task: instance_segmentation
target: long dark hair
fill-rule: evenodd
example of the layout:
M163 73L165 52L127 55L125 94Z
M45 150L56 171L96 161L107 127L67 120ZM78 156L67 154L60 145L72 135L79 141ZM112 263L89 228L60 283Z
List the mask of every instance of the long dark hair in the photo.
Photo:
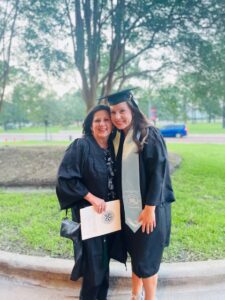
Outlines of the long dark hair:
M126 101L126 102L131 110L132 114L132 119L133 135L133 139L136 144L138 148L138 152L140 152L143 150L144 144L147 138L148 134L148 127L150 126L150 122L149 122L144 114L140 111L138 107L134 106L132 102L130 101ZM140 136L137 135L140 133Z
M91 130L92 124L94 117L95 113L99 111L104 110L108 112L110 116L110 110L109 106L103 105L98 105L94 107L89 111L89 112L84 120L83 124L83 128L82 132L84 136L88 136L92 135L92 131Z

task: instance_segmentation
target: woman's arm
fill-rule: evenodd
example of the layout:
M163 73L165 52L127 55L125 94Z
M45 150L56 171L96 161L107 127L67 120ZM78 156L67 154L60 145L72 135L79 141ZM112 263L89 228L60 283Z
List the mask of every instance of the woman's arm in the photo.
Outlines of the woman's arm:
M63 159L59 167L57 178L56 192L59 202L61 209L71 208L78 202L82 200L89 192L82 180L83 174L83 166L85 162L86 158L88 154L88 146L83 139L77 139L72 143L66 151Z
M139 217L139 220L142 224L142 232L151 233L156 226L155 208L162 202L162 198L165 178L166 174L165 170L168 163L167 158L167 151L163 139L157 129L151 127L150 131L150 135L143 151L145 151L144 158L144 163L143 165L146 178L146 184L145 205Z
M94 208L97 213L101 213L105 211L106 207L106 202L102 199L98 197L97 197L91 193L89 191L88 193L85 197L84 195L84 199L88 201L91 205L93 205Z

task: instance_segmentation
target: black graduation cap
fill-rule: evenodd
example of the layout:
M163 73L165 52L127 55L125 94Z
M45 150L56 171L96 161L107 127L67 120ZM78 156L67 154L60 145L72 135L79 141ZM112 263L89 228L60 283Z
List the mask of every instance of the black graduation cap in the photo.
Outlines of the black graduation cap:
M135 88L129 88L109 95L103 96L99 98L98 97L98 101L102 101L100 100L106 99L110 105L115 105L122 102L131 101L134 106L138 108L138 106L134 100L133 95L131 92L131 90L137 89Z

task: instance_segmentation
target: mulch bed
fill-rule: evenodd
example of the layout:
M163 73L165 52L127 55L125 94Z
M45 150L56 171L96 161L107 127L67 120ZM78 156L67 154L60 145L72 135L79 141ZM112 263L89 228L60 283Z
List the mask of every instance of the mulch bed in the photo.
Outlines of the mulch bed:
M55 186L57 170L66 148L66 146L24 146L14 147L5 146L0 148L0 187L53 187ZM169 153L169 158L170 162L171 172L180 164L181 158L177 155L173 153Z

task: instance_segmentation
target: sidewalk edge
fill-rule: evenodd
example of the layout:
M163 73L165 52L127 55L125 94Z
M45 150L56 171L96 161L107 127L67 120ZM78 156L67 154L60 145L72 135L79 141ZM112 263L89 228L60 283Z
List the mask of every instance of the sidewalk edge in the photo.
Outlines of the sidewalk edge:
M70 275L73 265L73 260L59 259L60 258L42 257L32 256L0 251L0 275L16 278L20 278L31 281L35 284L65 286L73 288L80 284L80 280L76 282L70 281ZM214 284L222 282L225 282L225 260L210 260L206 261L187 262L177 263L162 263L159 273L159 287L171 286L204 285ZM127 271L124 265L114 261L112 261L110 265L111 286L124 287L129 287L131 283L130 277L131 273L131 266L129 262L127 265Z

